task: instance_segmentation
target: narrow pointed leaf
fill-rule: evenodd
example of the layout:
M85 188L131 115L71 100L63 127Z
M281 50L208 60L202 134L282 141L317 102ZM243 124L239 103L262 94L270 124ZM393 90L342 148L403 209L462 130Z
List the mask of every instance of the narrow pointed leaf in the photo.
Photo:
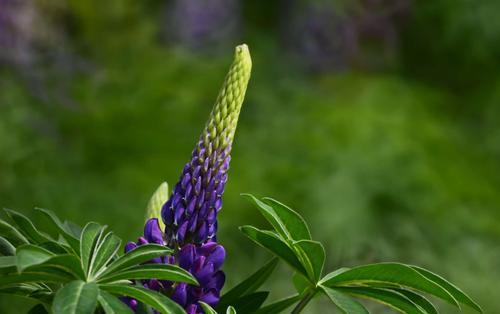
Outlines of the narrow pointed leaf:
M325 260L325 251L323 246L320 242L309 240L303 240L292 243L294 248L298 254L299 259L304 267L307 271L310 279L313 282L317 282L321 277L322 272Z
M261 201L252 195L250 194L242 194L242 196L246 197L253 202L264 217L272 226L277 233L284 239L292 239L291 235L284 223L279 216L274 210L271 206Z
M28 239L20 232L13 226L5 221L0 219L0 235L7 239L8 240L15 246L16 246L29 243Z
M237 314L237 312L235 308L231 306L229 306L226 311L226 314Z
M99 303L103 309L106 314L123 314L121 313L129 314L133 314L133 311L124 303L116 297L106 292L101 290L99 293L98 299Z
M203 310L204 310L205 314L218 314L210 305L204 302L200 301L197 303L199 303Z
M54 299L52 309L54 314L92 314L97 306L97 298L99 294L98 286L94 283L88 283L78 280L77 281L73 281L67 284L58 291Z
M35 272L24 272L20 274L16 273L4 274L0 277L0 286L4 286L13 284L17 284L35 282L41 282L64 283L73 280L74 278L66 273L62 271L58 271L50 270L51 271L43 270L39 270Z
M384 304L394 309L403 313L410 314L427 314L427 312L402 294L392 290L379 288L365 287L340 287L336 289L350 295L371 300L379 303Z
M96 243L103 231L103 228L98 224L94 222L89 222L84 228L81 235L80 242L80 251L82 266L87 275L90 263Z
M420 267L416 266L409 266L430 280L436 283L445 289L449 293L459 302L467 305L471 307L481 313L483 312L482 308L474 301L468 296L460 289L456 286L442 277L430 271Z
M146 262L154 258L171 254L173 252L172 249L166 247L161 245L155 244L145 244L138 247L132 250L121 256L110 264L107 268L100 276L103 277L114 272L125 269L132 266Z
M0 236L0 254L4 256L11 256L15 254L15 247L5 238Z
M141 287L125 285L113 284L100 284L101 289L116 295L127 296L131 297L139 301L149 305L154 308L158 311L163 314L185 314L185 311L179 305L169 298L159 293L152 290L146 289Z
M239 228L246 236L256 243L263 247L267 249L282 259L296 270L301 273L307 276L307 272L300 262L296 256L294 251L282 240L278 236L272 232L258 229L252 226L243 226Z
M347 314L369 314L368 310L360 303L342 292L335 289L320 285L321 290L325 293L328 297L338 308L342 313Z
M169 191L167 182L163 182L156 190L151 197L148 203L146 210L146 219L157 218L161 230L164 230L165 226L161 217L161 211L162 207L168 199L170 195L169 196Z
M302 274L295 272L292 277L292 281L294 286L296 290L299 294L303 293L304 291L310 287L311 287L311 284Z
M40 243L53 241L49 236L37 230L31 220L22 214L18 212L9 209L5 209L10 218L15 222L21 232L29 239L35 243Z
M53 226L56 228L59 233L66 241L76 253L79 253L80 248L79 237L77 237L70 231L68 227L64 225L56 215L55 213L49 210L41 208L35 208L35 210L39 211L51 221Z
M278 201L268 197L263 197L264 202L271 206L282 222L293 240L311 240L311 234L306 222L305 221L302 216L287 206Z
M42 263L38 265L27 267L26 271L34 272L40 269L53 269L60 270L72 275L76 279L85 280L86 276L82 268L81 262L76 256L69 254L64 254L62 255L58 255L51 257Z
M454 305L459 306L457 301L451 294L438 284L424 276L414 269L406 265L397 263L379 263L355 267L323 280L321 282L323 286L331 287L353 285L362 285L372 283L379 283L396 284L431 294L444 300Z
M89 273L95 274L99 272L103 267L109 263L109 262L115 255L118 251L121 243L120 239L112 233L110 231L104 238L98 245L98 246L93 254L91 264L89 267Z
M279 258L273 258L267 263L251 275L246 279L234 287L223 295L219 303L224 307L231 304L235 300L239 297L245 294L251 293L255 291L267 280L274 270L279 262Z
M49 259L55 255L53 253L40 247L34 245L28 244L20 246L16 249L16 255L17 267L20 272L26 268L30 266L41 264Z
M302 297L298 294L291 296L275 302L271 304L265 306L256 311L254 314L274 314L279 313L285 310L294 304L298 302L301 298Z
M436 308L431 302L421 295L410 290L398 288L389 288L403 295L409 299L414 303L419 306L427 312L427 314L439 314L438 310Z
M270 292L264 291L260 291L258 292L254 292L250 294L242 296L236 300L231 304L237 311L238 313L242 314L253 313L260 308L267 298Z
M187 271L175 265L165 264L147 264L145 265L140 265L110 274L110 275L100 278L98 282L107 283L121 280L140 279L155 279L189 283L193 285L198 285L197 280Z

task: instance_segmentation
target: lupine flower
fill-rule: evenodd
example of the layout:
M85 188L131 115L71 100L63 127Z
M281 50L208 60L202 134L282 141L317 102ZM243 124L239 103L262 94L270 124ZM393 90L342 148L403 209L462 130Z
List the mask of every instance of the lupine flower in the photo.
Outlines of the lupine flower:
M221 268L225 258L225 249L216 243L217 215L222 207L222 198L229 168L230 152L239 114L250 75L251 61L247 46L242 44L236 48L235 57L204 130L192 154L191 160L187 163L170 197L162 207L161 214L165 229L163 233L158 218L148 218L144 228L144 235L138 238L137 242L130 242L125 247L126 252L146 243L154 243L171 247L176 251L172 256L157 257L149 262L153 263L176 264L188 271L198 280L200 286L192 286L188 284L157 280L142 280L141 284L147 288L164 293L186 309L188 314L199 314L204 313L197 301L201 301L214 306L218 303L225 278ZM137 307L137 301L130 298L121 299L135 311ZM167 189L165 184L153 197L155 201ZM156 212L149 205L147 211Z
M192 158L185 166L178 182L175 186L172 195L164 205L161 213L163 221L166 226L165 230L167 243L172 247L181 246L186 243L204 243L210 240L216 241L215 235L217 230L217 215L222 207L222 196L227 179L227 174L229 167L231 146L236 128L239 114L250 75L251 63L247 46L243 45L236 48L235 59L227 75L210 117L198 142L192 153Z

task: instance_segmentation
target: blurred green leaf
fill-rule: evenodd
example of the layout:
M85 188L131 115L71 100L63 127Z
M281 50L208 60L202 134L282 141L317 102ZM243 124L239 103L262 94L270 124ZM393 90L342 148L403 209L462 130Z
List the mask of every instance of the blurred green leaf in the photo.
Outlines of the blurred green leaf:
M68 254L59 255L53 256L41 263L36 265L27 267L25 271L30 271L34 272L38 269L55 269L64 271L71 275L75 277L75 279L85 280L86 276L82 268L81 261L79 258L74 255Z
M35 210L39 211L49 219L62 237L66 240L73 250L79 254L80 248L79 236L77 237L73 234L69 227L64 225L55 214L55 213L49 210L41 208L35 208Z
M0 259L0 268L8 268L15 267L17 264L17 258L14 256L1 256Z
M41 264L49 259L55 255L53 253L40 247L33 245L29 244L25 244L20 246L16 248L16 255L17 267L20 273L26 268L30 266Z
M39 243L55 241L47 235L37 230L36 228L30 219L18 212L8 209L4 209L9 216L16 224L19 228L19 229L27 238L31 239L35 243Z
M121 256L110 264L106 270L101 274L101 278L102 277L138 264L146 262L154 258L171 254L173 251L169 248L161 245L155 244L145 244L138 247L132 250Z
M16 246L29 243L29 242L24 235L19 232L15 227L3 220L0 220L0 235L1 235L7 239L15 246Z
M8 240L3 237L0 236L0 254L6 256L11 256L15 254L15 248Z
M169 190L167 182L162 182L153 194L150 199L147 206L146 211L146 219L153 218L157 218L161 230L164 230L165 226L161 217L161 211L162 207L169 198Z
M48 270L37 270L36 272L32 272L26 271L20 274L17 273L3 274L0 277L0 286L15 284L20 284L36 282L41 282L64 283L73 280L74 278L65 272L61 271L56 271L52 269Z
M258 309L254 314L272 314L279 313L285 310L291 306L296 303L301 299L301 294L297 294L292 296L282 299Z
M221 298L217 308L220 312L220 306L224 308L231 304L239 297L246 294L251 293L257 290L269 277L273 272L279 262L279 258L273 258L263 266L247 278L224 294Z
M49 314L49 313L46 309L42 304L37 304L30 309L27 314Z
M99 293L98 299L99 303L103 309L106 314L123 314L121 313L133 314L134 312L123 302L116 297L106 292L101 290Z
M404 295L395 291L387 289L368 287L337 287L336 290L354 296L368 299L382 304L387 305L403 313L412 314L428 314L425 310L417 305Z
M78 280L77 281L73 281L67 284L60 289L55 296L52 308L54 314L92 314L97 306L97 300L99 293L98 286L94 283L88 283Z
M328 287L320 285L321 290L325 293L334 304L345 314L369 314L368 310L360 303L358 301L354 300L347 295L335 289Z
M260 308L267 298L270 292L264 291L257 291L259 292L254 292L240 297L234 301L230 304L236 309L239 314L248 314L253 313Z
M98 281L102 283L108 283L121 280L134 279L153 279L166 280L178 282L185 282L194 285L198 285L197 280L187 271L175 265L165 264L147 264L145 265L140 265L122 270L113 272L110 274L99 279Z
M158 311L163 314L185 314L185 311L179 305L169 298L155 291L140 287L127 285L111 284L100 284L101 289L116 295L127 296L131 297L151 306Z
M296 290L299 294L301 294L307 289L311 286L311 283L301 274L295 271L292 277L293 284Z
M288 245L288 244L277 235L270 231L260 230L252 226L243 226L239 228L246 236L256 243L263 247L267 249L282 259L287 263L294 269L303 274L307 277L307 272L304 268L292 249Z

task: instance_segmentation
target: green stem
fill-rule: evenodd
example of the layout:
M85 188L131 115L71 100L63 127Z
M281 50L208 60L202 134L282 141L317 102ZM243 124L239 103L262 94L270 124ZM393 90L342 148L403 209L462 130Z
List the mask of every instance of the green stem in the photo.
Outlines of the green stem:
M316 291L314 290L309 291L305 296L297 305L292 311L291 314L299 314L306 306L312 299L316 293Z

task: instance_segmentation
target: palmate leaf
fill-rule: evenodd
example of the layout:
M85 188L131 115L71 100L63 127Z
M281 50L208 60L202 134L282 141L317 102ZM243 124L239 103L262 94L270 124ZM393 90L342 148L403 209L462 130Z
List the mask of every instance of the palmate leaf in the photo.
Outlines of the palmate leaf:
M222 296L218 305L217 308L220 311L225 308L236 300L241 296L255 291L267 280L274 270L279 262L279 258L273 258L263 266L247 278L227 292Z
M83 281L77 280L67 284L58 291L54 299L52 309L54 314L86 314L93 313L97 305L97 298L99 294L99 289L96 283L87 283Z
M105 291L100 290L99 292L98 301L101 306L106 314L133 314L134 312L124 303L116 297L110 294Z
M342 313L347 314L369 314L368 310L360 303L342 292L336 289L320 285L319 287L338 308Z
M239 228L246 236L256 243L263 247L267 249L282 259L292 267L292 268L308 277L307 271L297 257L295 252L289 247L289 245L273 232L264 230L260 230L252 226L243 226Z
M105 228L94 222L89 222L84 228L81 234L80 241L80 254L82 265L82 267L87 275L89 275L89 268L92 257L99 238L102 234Z
M98 282L103 283L108 283L121 280L140 279L154 279L188 283L194 285L198 285L197 281L190 273L178 266L167 264L147 264L145 265L140 265L112 273L99 279Z
M125 296L131 297L154 308L158 311L163 314L185 314L185 311L179 305L169 298L160 293L144 288L135 286L115 284L100 284L99 287L103 290L116 295Z
M265 306L261 308L254 312L254 314L274 314L279 313L285 310L297 302L301 299L301 295L300 294L296 294L283 299L277 301L271 304Z
M53 242L54 240L50 238L47 234L43 233L36 229L36 228L30 219L18 212L8 209L4 209L9 217L12 219L19 228L20 232L28 239L35 243Z
M94 252L93 252L91 261L89 267L89 274L95 274L102 270L104 266L108 264L118 251L121 243L121 240L110 231L102 240L98 242Z
M265 203L259 200L250 194L241 194L253 202L262 214L279 234L279 235L288 240L297 240L312 239L307 225L302 217L297 213L285 205L271 198L265 198Z
M138 247L132 250L121 256L111 263L101 274L101 278L110 274L130 267L138 264L146 262L154 258L171 254L173 250L167 247L161 245L155 244L145 244Z

